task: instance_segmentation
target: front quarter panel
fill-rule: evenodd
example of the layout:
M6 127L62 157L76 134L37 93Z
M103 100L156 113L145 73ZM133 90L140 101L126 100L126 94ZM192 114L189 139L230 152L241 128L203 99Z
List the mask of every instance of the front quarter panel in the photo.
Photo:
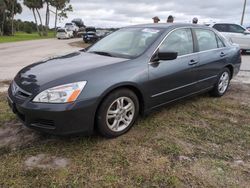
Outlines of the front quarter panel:
M139 58L135 60L131 60L110 65L89 71L82 75L82 80L86 80L87 84L82 92L78 98L79 101L93 99L97 99L96 108L105 96L113 90L119 87L128 86L132 86L138 89L141 93L145 93L144 84L148 79L148 69L146 61L144 58Z

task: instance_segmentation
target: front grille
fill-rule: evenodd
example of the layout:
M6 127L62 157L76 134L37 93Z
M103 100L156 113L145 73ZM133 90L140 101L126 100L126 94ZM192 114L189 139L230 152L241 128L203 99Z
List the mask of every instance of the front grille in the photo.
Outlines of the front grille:
M27 98L31 96L32 95L28 93L23 91L18 91L17 96L24 98Z
M26 100L25 99L31 96L31 93L27 92L21 88L14 82L12 82L11 87L11 89L12 95L18 98Z
M31 126L36 127L48 129L55 129L55 124L53 120L41 119L38 119L34 120L31 124Z

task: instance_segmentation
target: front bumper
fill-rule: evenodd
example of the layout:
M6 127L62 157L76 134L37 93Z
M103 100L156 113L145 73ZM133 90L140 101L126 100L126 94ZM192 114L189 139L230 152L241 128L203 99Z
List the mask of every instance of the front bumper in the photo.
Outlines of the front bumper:
M68 104L52 104L34 103L27 99L28 100L23 101L15 96L13 96L9 88L8 95L8 102L13 112L14 112L24 125L35 130L55 135L67 135L79 133L86 135L89 135L93 133L96 107L94 99L84 101L80 101Z

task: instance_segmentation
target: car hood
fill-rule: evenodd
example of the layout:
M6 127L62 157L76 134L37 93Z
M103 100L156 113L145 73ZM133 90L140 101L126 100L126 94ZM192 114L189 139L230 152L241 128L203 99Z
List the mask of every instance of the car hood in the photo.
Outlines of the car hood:
M79 74L89 70L125 61L128 59L103 56L99 55L90 53L80 52L76 52L67 55L53 58L33 64L24 68L19 72L15 78L15 82L23 89L28 92L32 93L39 90L42 86L55 81L61 80L79 75ZM73 78L76 80L78 78Z

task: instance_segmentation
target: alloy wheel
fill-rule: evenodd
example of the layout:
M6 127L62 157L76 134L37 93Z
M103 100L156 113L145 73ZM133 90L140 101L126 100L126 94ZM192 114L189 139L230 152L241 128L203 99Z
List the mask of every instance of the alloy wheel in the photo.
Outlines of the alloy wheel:
M218 89L219 93L221 94L225 93L228 87L230 79L230 77L228 72L224 72L221 76L219 80Z
M106 122L108 126L109 129L115 132L119 132L124 130L130 125L133 120L135 113L135 105L131 98L125 97L120 97L113 102L108 109L106 117Z

